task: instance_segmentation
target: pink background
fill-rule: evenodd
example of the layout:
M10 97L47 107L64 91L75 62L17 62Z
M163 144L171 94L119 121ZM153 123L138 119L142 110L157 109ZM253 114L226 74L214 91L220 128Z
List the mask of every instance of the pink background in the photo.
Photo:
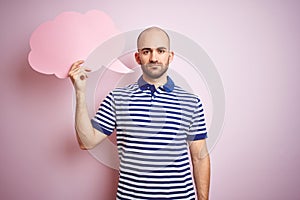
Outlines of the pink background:
M155 25L181 33L191 38L205 50L214 62L222 78L226 96L226 118L221 138L211 153L212 165L211 199L246 200L266 200L299 199L300 169L299 99L300 33L300 3L291 0L283 1L250 0L246 1L174 1L162 0L143 1L65 0L29 0L25 1L7 0L1 2L0 12L1 26L1 110L0 195L0 199L24 199L63 200L68 199L109 200L114 198L117 181L117 172L96 161L89 153L78 148L73 127L72 86L69 80L62 80L52 76L37 73L28 64L27 57L30 50L29 41L31 33L42 23L51 19L65 11L85 12L89 10L96 9L106 12L114 21L117 28L122 32Z

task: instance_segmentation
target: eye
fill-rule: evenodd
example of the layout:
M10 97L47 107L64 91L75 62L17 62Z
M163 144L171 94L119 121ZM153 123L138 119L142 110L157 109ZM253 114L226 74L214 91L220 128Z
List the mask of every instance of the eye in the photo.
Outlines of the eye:
M158 49L158 53L161 54L165 53L167 51L164 49Z
M143 50L142 53L144 55L148 55L149 54L149 50Z

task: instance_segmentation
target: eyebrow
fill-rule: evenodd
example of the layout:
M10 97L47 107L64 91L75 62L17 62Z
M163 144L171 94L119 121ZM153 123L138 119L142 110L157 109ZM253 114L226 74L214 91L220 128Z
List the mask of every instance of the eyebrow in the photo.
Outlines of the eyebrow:
M153 49L149 48L144 48L142 49L138 49L141 51L147 50L150 51ZM165 47L159 47L155 49L163 50L167 50L167 48Z

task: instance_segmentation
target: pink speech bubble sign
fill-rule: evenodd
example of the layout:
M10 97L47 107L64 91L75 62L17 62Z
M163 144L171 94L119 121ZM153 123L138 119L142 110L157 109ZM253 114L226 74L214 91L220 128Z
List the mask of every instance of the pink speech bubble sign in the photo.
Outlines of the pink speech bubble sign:
M60 78L66 78L71 65L74 62L81 59L85 60L92 51L103 42L118 32L111 18L103 12L96 10L91 10L84 14L73 12L64 12L56 17L54 20L48 21L40 25L32 34L30 40L30 44L31 50L28 57L29 63L34 70L44 74L53 74Z

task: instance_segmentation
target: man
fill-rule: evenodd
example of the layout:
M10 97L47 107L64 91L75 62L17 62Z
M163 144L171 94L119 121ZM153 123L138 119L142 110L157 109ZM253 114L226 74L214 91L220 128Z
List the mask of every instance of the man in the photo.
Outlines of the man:
M79 61L74 63L71 68L69 74L74 85L76 93L76 104L75 127L79 144L82 149L92 149L116 129L117 133L117 143L120 161L119 180L117 195L117 199L173 199L180 199L184 200L193 199L197 196L199 200L207 200L209 195L210 175L210 161L205 140L207 136L202 105L198 97L185 91L176 85L167 74L168 68L174 57L174 52L170 51L170 40L168 34L163 30L157 27L152 27L142 31L137 40L137 51L135 55L136 62L141 66L143 74L137 82L123 88L118 88L114 90L104 99L95 116L91 121L89 118L85 99L86 75L89 70L81 66L85 62ZM192 161L193 170L190 169L190 160ZM192 158L189 160L189 150ZM195 188L194 186L192 176L194 178Z

